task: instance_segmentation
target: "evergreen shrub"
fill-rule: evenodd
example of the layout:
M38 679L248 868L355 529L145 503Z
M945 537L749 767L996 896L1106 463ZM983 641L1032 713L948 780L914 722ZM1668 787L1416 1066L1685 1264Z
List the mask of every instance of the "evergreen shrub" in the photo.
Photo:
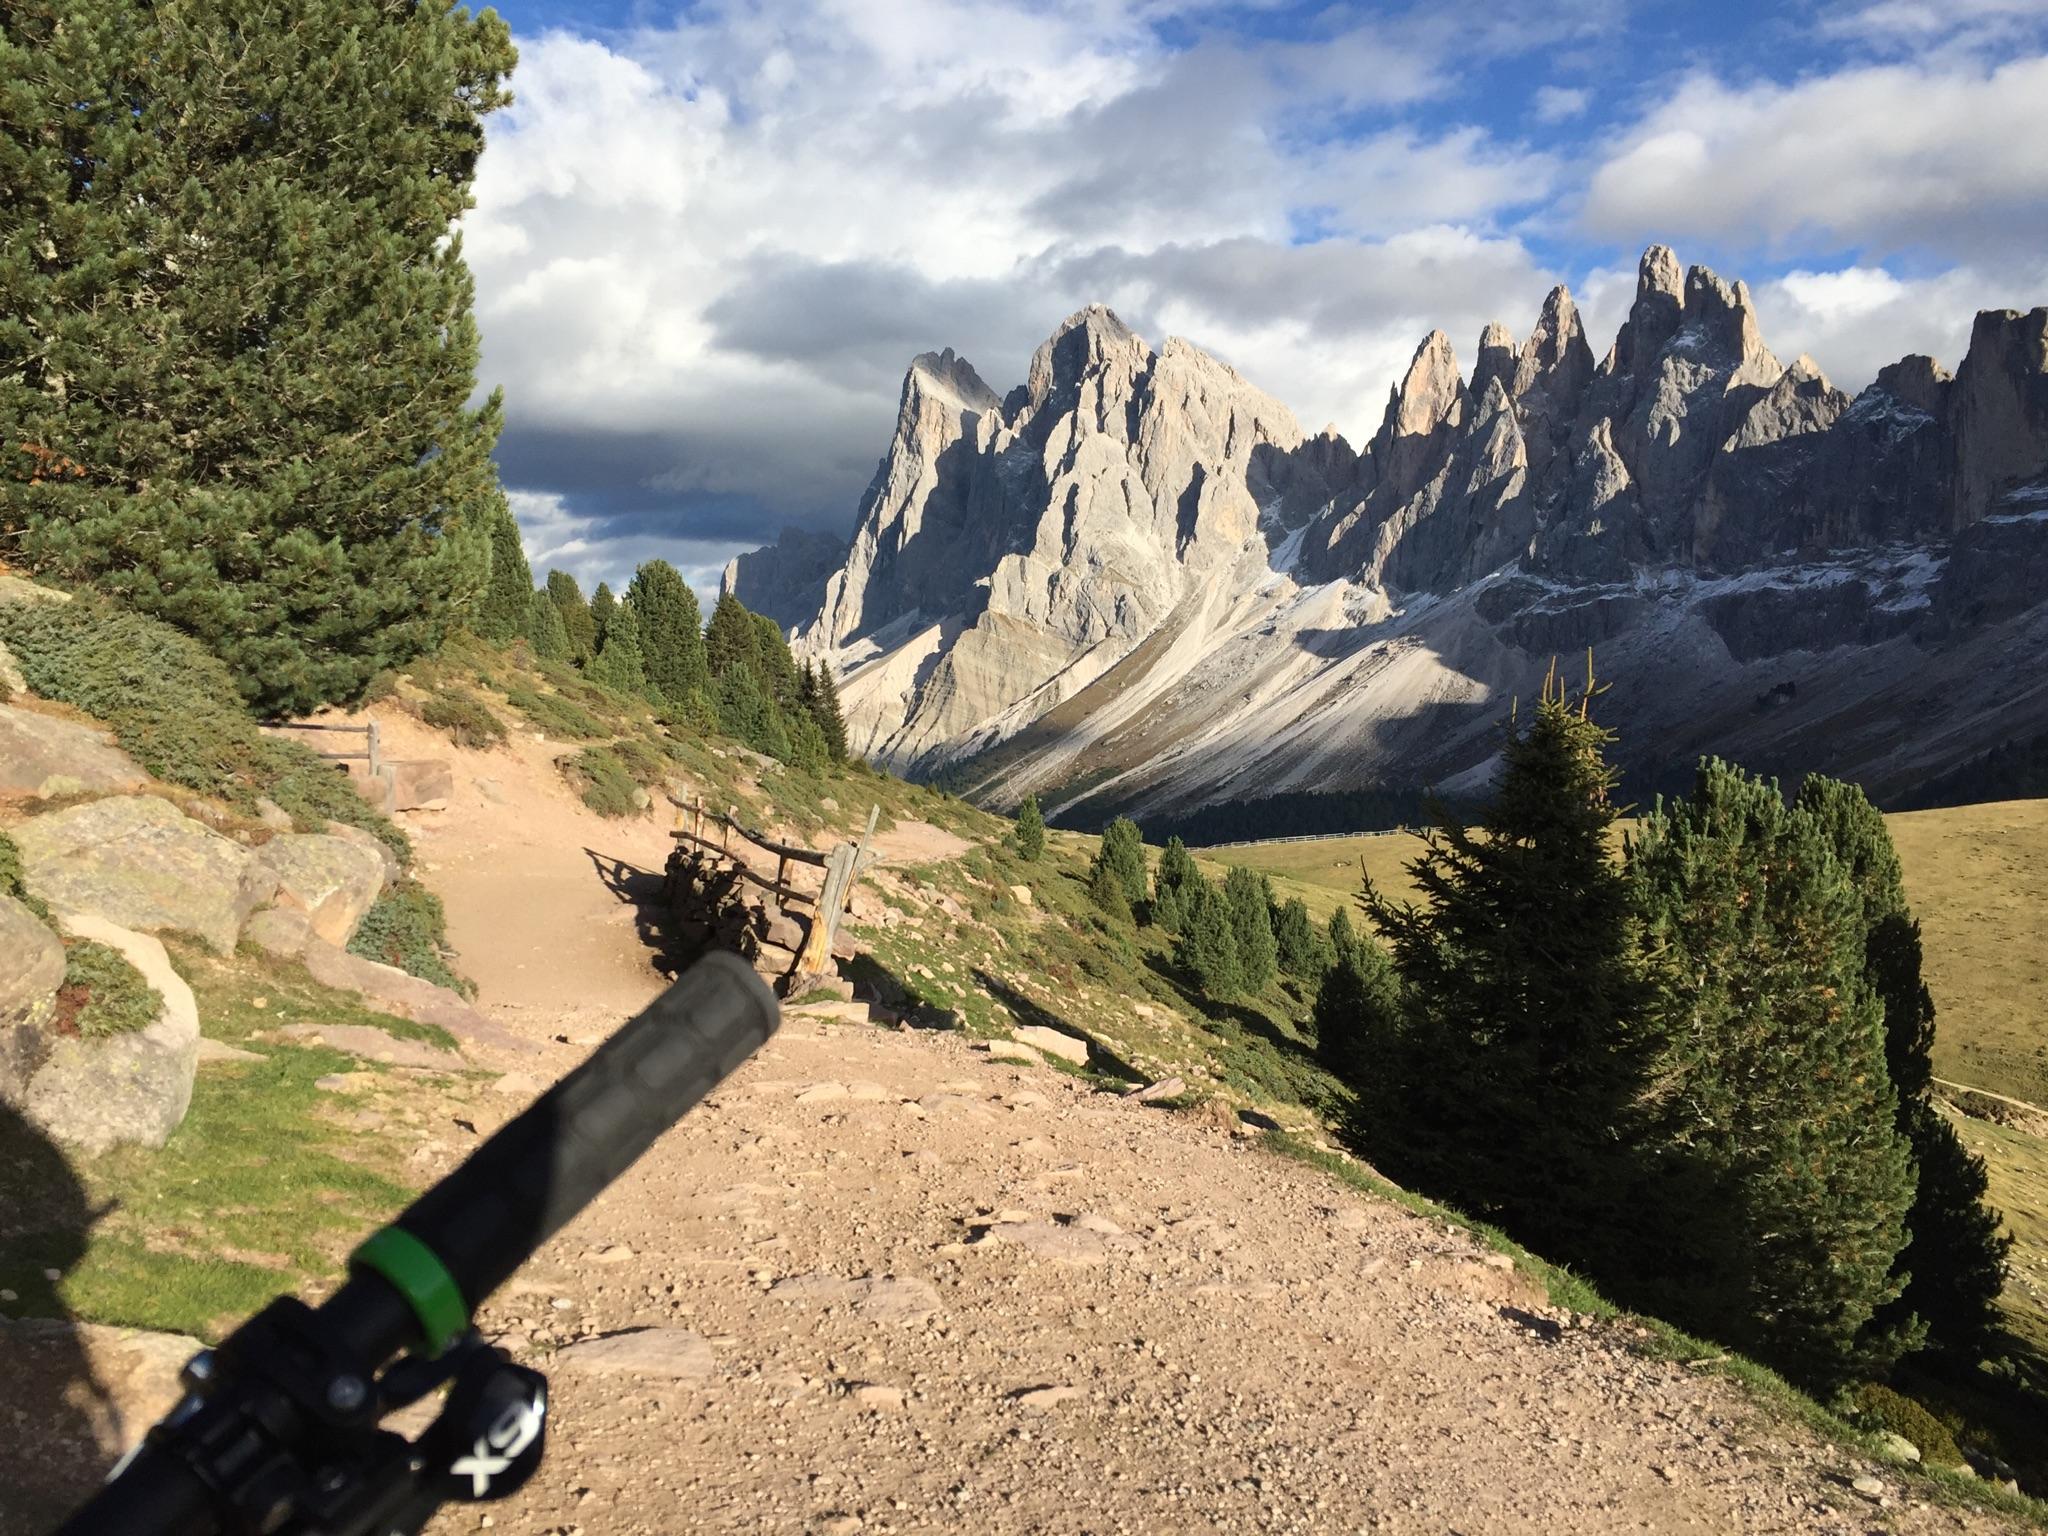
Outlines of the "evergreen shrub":
M474 986L453 970L445 939L445 913L438 896L417 881L401 880L383 893L368 911L347 949L356 955L395 967L411 975L466 995L474 995Z

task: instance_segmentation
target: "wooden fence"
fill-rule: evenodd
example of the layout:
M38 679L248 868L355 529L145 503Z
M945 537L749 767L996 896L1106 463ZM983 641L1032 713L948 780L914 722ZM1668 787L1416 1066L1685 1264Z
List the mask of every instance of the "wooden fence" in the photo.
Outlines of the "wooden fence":
M670 835L676 840L715 853L733 865L735 872L785 905L793 901L809 905L813 911L805 944L794 969L798 976L820 975L830 971L838 929L860 874L872 860L868 847L879 817L879 805L871 807L863 833L856 844L840 843L827 852L779 842L737 820L736 807L722 812L709 809L701 799L686 803L670 796L670 803L678 809L678 824ZM776 871L772 880L758 874L731 848L734 836L777 858ZM815 892L790 883L791 866L822 869L821 886Z

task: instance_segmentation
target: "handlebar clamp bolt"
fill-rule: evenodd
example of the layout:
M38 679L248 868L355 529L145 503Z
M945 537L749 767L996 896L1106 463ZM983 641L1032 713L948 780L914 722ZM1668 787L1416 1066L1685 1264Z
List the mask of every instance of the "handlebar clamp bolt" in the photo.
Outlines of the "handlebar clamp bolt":
M341 1375L329 1383L325 1393L327 1404L337 1412L352 1413L363 1405L367 1397L366 1384L356 1375Z

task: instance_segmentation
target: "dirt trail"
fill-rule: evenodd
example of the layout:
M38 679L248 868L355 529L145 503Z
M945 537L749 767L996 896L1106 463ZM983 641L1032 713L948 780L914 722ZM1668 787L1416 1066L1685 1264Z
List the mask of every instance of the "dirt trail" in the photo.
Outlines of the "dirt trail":
M534 1261L481 1319L487 1330L552 1371L555 1427L547 1463L520 1500L492 1511L497 1529L562 1536L663 1536L674 1531L1293 1532L1984 1532L2014 1528L1994 1517L1926 1506L1885 1469L1767 1420L1730 1384L1636 1356L1625 1327L1572 1325L1455 1231L1347 1191L1210 1124L1096 1093L1051 1069L996 1065L957 1036L900 1034L793 1009L780 1036ZM603 830L605 851L650 870L667 839L660 825L600 824L561 794L544 755L526 748L463 760L464 790L420 845L486 1009L543 1046L532 1075L566 1071L589 1037L661 985L622 904L582 852ZM575 1342L651 1329L623 1346L661 1356L653 1368L582 1363ZM443 1515L437 1533L479 1529L469 1510Z

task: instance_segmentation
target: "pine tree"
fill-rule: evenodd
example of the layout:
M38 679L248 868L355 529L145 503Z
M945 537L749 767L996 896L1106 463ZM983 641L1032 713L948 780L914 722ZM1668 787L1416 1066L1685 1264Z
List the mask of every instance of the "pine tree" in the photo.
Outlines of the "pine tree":
M550 569L545 589L560 614L569 647L569 660L578 665L586 664L594 654L596 645L595 620L575 578L568 573Z
M1189 977L1203 995L1216 1002L1234 1000L1243 990L1244 984L1230 908L1224 897L1205 879L1198 875L1192 883L1175 891L1184 901L1180 931L1176 940L1174 955L1175 965Z
M1346 909L1340 906L1331 916L1328 926L1328 940L1333 962L1340 962L1360 941Z
M1406 1076L1395 1055L1400 1048L1400 984L1387 953L1377 941L1352 937L1335 963L1323 975L1313 1010L1317 1057L1333 1074L1359 1092L1367 1117L1401 1112L1398 1104L1387 1103Z
M1014 836L1018 853L1023 859L1034 862L1042 858L1045 851L1046 839L1045 827L1036 794L1026 796L1017 811Z
M1777 787L1716 760L1701 764L1692 796L1654 811L1630 849L1629 869L1660 971L1669 1042L1655 1073L1663 1117L1657 1180L1639 1205L1633 1293L1677 1319L1819 1386L1883 1370L1913 1339L1906 1329L1881 1334L1870 1324L1901 1292L1894 1270L1914 1189L1909 1143L1897 1131L1897 1097L1885 1065L1883 1005L1866 978L1859 891L1823 820L1805 808L1787 808Z
M781 629L774 620L764 615L749 614L755 630L754 653L763 683L780 708L787 712L795 708L799 679L796 663Z
M815 672L816 697L814 711L831 757L834 762L845 762L849 754L847 730L835 684L829 666L820 662Z
M570 658L570 643L560 610L546 591L535 591L530 594L526 632L533 646L535 656L543 660L566 661Z
M1233 866L1228 870L1223 891L1236 944L1240 981L1245 991L1255 994L1264 990L1276 973L1277 946L1271 919L1272 907L1270 885L1257 874L1245 866Z
M791 745L782 716L763 688L752 666L734 665L716 679L713 696L721 731L753 749L786 762L791 754Z
M1155 876L1155 895L1162 895L1170 889L1178 891L1182 898L1178 905L1183 912L1186 908L1185 889L1201 877L1197 867L1181 837L1171 836L1162 852Z
M590 608L593 630L593 657L602 650L606 642L609 628L620 607L608 584L600 582L591 598Z
M520 528L501 496L495 507L484 515L482 522L489 536L490 570L471 619L471 628L480 638L502 645L528 634L533 578L521 544Z
M260 711L295 711L358 696L373 676L434 647L481 593L489 568L487 521L503 503L491 457L502 415L495 393L472 410L478 347L470 277L451 227L467 206L486 116L502 104L515 51L498 15L444 4L250 6L215 0L161 7L88 0L56 6L8 6L0 23L0 458L0 544L16 564L65 582L86 582L207 642Z
M1100 910L1118 922L1128 924L1133 921L1133 912L1125 893L1123 884L1111 867L1098 859L1092 869L1088 889L1091 901Z
M705 636L707 667L713 681L721 681L737 668L744 667L754 672L758 682L762 676L757 655L758 633L752 621L752 616L732 592L722 592L715 605Z
M709 676L705 661L701 611L696 595L678 571L666 561L657 559L641 563L628 587L626 600L638 624L648 682L659 701L675 704L684 700L692 689L708 686Z
M1361 899L1391 951L1404 996L1405 1057L1415 1076L1404 1088L1414 1124L1429 1133L1370 1143L1375 1158L1471 1211L1545 1243L1546 1254L1595 1268L1632 1241L1622 1214L1650 1045L1642 1026L1648 1000L1628 887L1611 847L1613 772L1603 756L1612 735L1589 718L1591 692L1572 700L1553 670L1531 719L1507 729L1497 790L1475 831L1440 805L1422 856L1411 866L1422 904L1391 903L1367 883Z
M786 732L789 742L789 763L805 772L815 774L823 772L828 760L826 744L814 718L807 712L795 709L785 717Z
M1922 934L1908 907L1901 865L1882 815L1857 786L1812 774L1802 784L1795 804L1819 820L1858 892L1865 975L1883 1007L1886 1065L1898 1098L1897 1128L1909 1141L1916 1178L1915 1198L1907 1217L1908 1243L1895 1262L1894 1277L1905 1282L1903 1294L1876 1314L1872 1327L1882 1337L1923 1323L1929 1344L1974 1365L1998 1324L1997 1300L2003 1288L2010 1238L2000 1233L2001 1216L1984 1203L1989 1181L1982 1161L1969 1152L1930 1099L1935 1022L1934 1002L1922 978Z
M646 671L644 646L633 610L622 604L613 604L607 615L598 652L585 670L590 680L627 698L650 698L653 693ZM601 586L600 594L609 595Z
M1128 818L1118 817L1105 829L1092 870L1108 869L1122 889L1126 904L1134 911L1144 904L1147 895L1148 875L1140 828Z
M1151 902L1150 913L1152 923L1169 935L1178 935L1184 926L1185 912L1182 901L1181 888L1169 885L1159 890Z
M1328 957L1321 939L1317 933L1305 902L1297 897L1289 900L1280 908L1273 926L1279 968L1283 973L1299 979L1314 980L1320 978L1328 963Z

